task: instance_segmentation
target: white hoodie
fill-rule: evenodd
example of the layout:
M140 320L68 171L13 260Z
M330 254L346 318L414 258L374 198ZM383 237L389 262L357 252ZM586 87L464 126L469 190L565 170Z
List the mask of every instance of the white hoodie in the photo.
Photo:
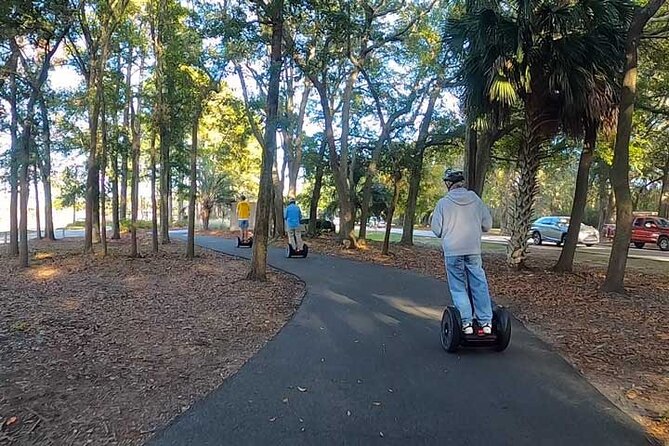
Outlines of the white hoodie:
M491 229L492 223L491 215L488 209L477 194L464 188L456 188L448 192L436 205L431 222L431 228L435 235L442 239L442 246L445 256L475 255L481 253L481 238L482 232L487 232Z

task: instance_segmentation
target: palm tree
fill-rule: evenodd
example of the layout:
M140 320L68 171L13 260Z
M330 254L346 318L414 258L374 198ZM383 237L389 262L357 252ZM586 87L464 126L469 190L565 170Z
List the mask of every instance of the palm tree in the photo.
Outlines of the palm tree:
M231 183L227 175L216 172L211 168L207 168L207 163L200 171L200 177L198 183L198 188L200 207L200 214L204 230L208 230L210 217L215 205L233 201L234 196Z
M460 75L469 122L476 126L507 120L513 110L519 110L523 115L522 136L517 155L518 172L511 209L511 237L507 250L507 259L510 265L522 268L526 256L527 236L532 217L534 200L538 190L536 175L551 139L561 130L570 135L582 135L594 116L599 116L595 106L602 98L597 94L609 95L610 83L618 74L621 40L624 35L624 25L630 16L631 6L628 0L534 0L494 1L467 1L466 7L456 8L447 26L446 37L451 54L461 60Z

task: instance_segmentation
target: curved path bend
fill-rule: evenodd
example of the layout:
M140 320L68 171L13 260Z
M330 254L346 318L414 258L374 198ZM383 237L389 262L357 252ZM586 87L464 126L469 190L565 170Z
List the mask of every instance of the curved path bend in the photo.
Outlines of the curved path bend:
M439 342L439 323L442 310L449 301L444 282L391 268L312 254L307 260L283 258L283 250L271 249L269 263L297 275L307 283L307 295L291 321L237 373L158 433L148 445L393 445L642 445L648 443L641 427L615 407L548 346L514 321L512 343L506 352L462 351L457 356L443 352ZM214 237L197 237L198 245L225 253L250 257L250 250L236 249L233 241Z

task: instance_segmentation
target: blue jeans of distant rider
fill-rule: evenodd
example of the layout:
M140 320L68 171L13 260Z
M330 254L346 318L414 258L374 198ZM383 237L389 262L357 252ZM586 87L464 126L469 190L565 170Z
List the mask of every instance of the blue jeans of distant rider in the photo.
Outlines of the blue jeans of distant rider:
M492 308L486 276L482 264L481 255L464 255L460 256L445 256L448 283L453 303L459 311L463 324L471 323L474 318L481 324L492 323ZM468 287L471 292L473 311L468 292Z

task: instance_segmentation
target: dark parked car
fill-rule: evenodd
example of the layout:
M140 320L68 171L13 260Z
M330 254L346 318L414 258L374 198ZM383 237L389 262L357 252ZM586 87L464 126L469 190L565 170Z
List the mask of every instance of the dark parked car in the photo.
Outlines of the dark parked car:
M633 222L631 242L638 248L643 248L647 242L655 244L663 251L669 251L669 220L658 217L636 217Z
M324 219L316 219L316 230L319 232L334 232L336 229L334 223L328 220ZM308 227L310 219L303 219L299 222L306 227Z
M535 245L540 245L545 241L553 242L560 246L564 243L569 226L569 217L550 216L540 218L533 223L529 234L533 240ZM599 234L596 228L582 224L581 225L578 238L578 242L584 244L588 247L599 243Z

